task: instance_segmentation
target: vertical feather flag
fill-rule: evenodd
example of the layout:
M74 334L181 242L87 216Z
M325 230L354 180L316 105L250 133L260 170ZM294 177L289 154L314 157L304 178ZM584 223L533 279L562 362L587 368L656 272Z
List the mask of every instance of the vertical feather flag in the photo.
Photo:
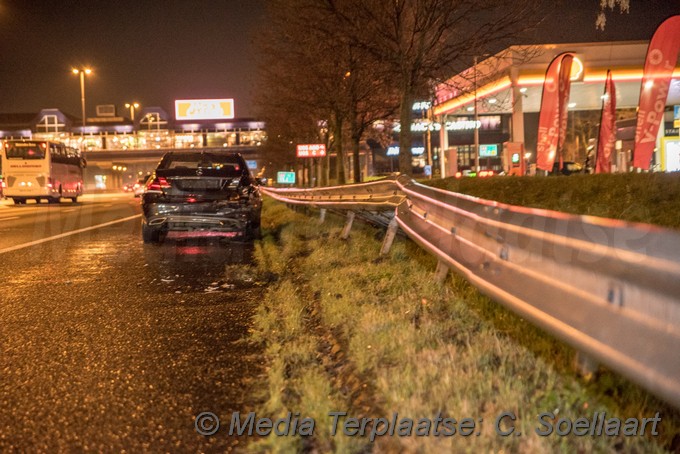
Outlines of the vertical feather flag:
M639 101L633 163L635 167L645 170L649 169L659 129L664 120L664 110L668 95L670 83L680 49L680 15L675 15L664 21L656 30L649 44L645 62Z
M611 162L616 140L616 91L610 70L608 71L605 84L599 133L597 148L596 163L595 173L611 173Z
M569 99L571 67L574 54L567 52L556 56L548 67L544 81L539 119L537 150L537 168L552 172L557 153L562 147L564 143L567 124L567 104Z

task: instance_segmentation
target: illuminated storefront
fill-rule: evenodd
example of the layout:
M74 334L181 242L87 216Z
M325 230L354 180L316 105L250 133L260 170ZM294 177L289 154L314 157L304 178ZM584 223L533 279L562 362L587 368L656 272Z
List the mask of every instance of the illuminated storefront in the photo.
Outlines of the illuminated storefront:
M114 115L88 118L86 126L82 126L82 121L56 109L44 109L36 114L0 114L0 139L30 138L59 141L85 152L88 158L88 166L85 170L85 185L87 190L99 190L120 189L135 182L149 173L156 165L160 155L154 152L175 149L210 148L224 148L250 156L249 164L255 172L260 169L256 149L266 143L267 135L264 122L247 119L233 119L233 104L230 113L223 110L221 118L207 119L198 117L215 116L213 108L203 108L195 102L183 111L185 121L170 117L164 109L156 107L144 108L137 112L135 121ZM194 118L189 118L188 114L194 112ZM152 150L153 157L147 157Z
M127 118L114 116L88 118L87 126L80 125L80 120L62 112L57 109L43 109L37 114L0 114L0 139L21 138L36 138L60 141L84 151L117 151L155 149L195 148L200 147L223 148L261 146L267 139L264 122L245 119L240 120L226 117L208 120L204 119L189 118L186 113L193 111L186 109L183 121L171 118L163 108L152 107L141 110L135 122ZM193 113L200 109L194 103ZM203 116L207 115L211 110L203 110Z
M574 52L576 57L572 67L567 129L568 137L564 151L566 160L582 161L586 159L591 139L596 136L607 70L611 70L616 87L616 105L620 126L616 159L619 171L628 170L632 146L630 139L630 119L634 119L639 97L643 69L648 43L643 41L629 42L580 43L530 46L514 46L486 59L456 75L437 87L433 113L438 123L448 123L453 119L471 115L476 111L479 119L495 115L501 118L500 134L493 141L483 137L481 128L478 143L481 151L483 145L499 144L497 161L507 168L509 159L504 152L503 145L506 141L523 144L529 164L535 161L538 119L545 72L551 60L561 52ZM662 128L655 157L655 170L666 170L661 159L674 153L661 149L672 142L663 140L664 132L673 134L673 106L680 104L680 80L674 79L671 84L666 106L665 120L666 128ZM476 153L474 137L470 134L462 138L452 138L450 134L439 134L442 149L454 149L460 153L474 157ZM674 77L680 78L680 67L676 67ZM480 167L484 167L484 158L480 154Z

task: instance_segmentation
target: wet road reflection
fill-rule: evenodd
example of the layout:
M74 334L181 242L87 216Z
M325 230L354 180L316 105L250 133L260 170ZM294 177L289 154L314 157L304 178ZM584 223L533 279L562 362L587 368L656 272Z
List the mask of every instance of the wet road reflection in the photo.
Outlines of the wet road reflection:
M262 374L261 351L247 340L252 315L265 291L252 264L253 244L228 243L214 239L168 240L159 245L143 245L138 221L131 221L77 235L28 248L1 255L7 276L0 283L0 451L151 451L168 452L228 450L239 444L222 432L208 438L196 434L193 421L200 412L207 411L226 416L235 411L248 411Z

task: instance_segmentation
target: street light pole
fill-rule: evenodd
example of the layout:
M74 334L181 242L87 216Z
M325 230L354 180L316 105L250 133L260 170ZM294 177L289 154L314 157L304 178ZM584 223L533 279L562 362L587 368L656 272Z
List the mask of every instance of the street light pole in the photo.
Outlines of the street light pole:
M82 119L83 127L87 126L86 125L85 97L85 75L91 74L91 69L87 68L73 68L72 71L74 74L78 74L80 78L81 100L82 115Z
M135 113L135 109L136 109L140 107L140 104L136 102L132 103L127 103L126 102L125 107L130 109L130 115L131 121L133 121L134 123Z

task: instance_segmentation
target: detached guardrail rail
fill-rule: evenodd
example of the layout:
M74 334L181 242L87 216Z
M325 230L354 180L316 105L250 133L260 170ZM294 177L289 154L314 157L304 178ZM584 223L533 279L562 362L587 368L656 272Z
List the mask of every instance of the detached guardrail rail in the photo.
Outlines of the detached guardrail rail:
M428 187L403 176L361 184L315 189L284 189L262 188L267 195L289 204L308 205L325 208L347 211L348 217L343 236L348 236L356 212L394 210L394 216L389 225L381 253L387 253L397 229L401 228L411 239L438 258L437 278L444 279L449 269L455 269L483 292L523 317L572 345L580 352L581 367L587 369L596 360L619 372L680 408L680 233L646 224L634 224L608 219L513 206Z

